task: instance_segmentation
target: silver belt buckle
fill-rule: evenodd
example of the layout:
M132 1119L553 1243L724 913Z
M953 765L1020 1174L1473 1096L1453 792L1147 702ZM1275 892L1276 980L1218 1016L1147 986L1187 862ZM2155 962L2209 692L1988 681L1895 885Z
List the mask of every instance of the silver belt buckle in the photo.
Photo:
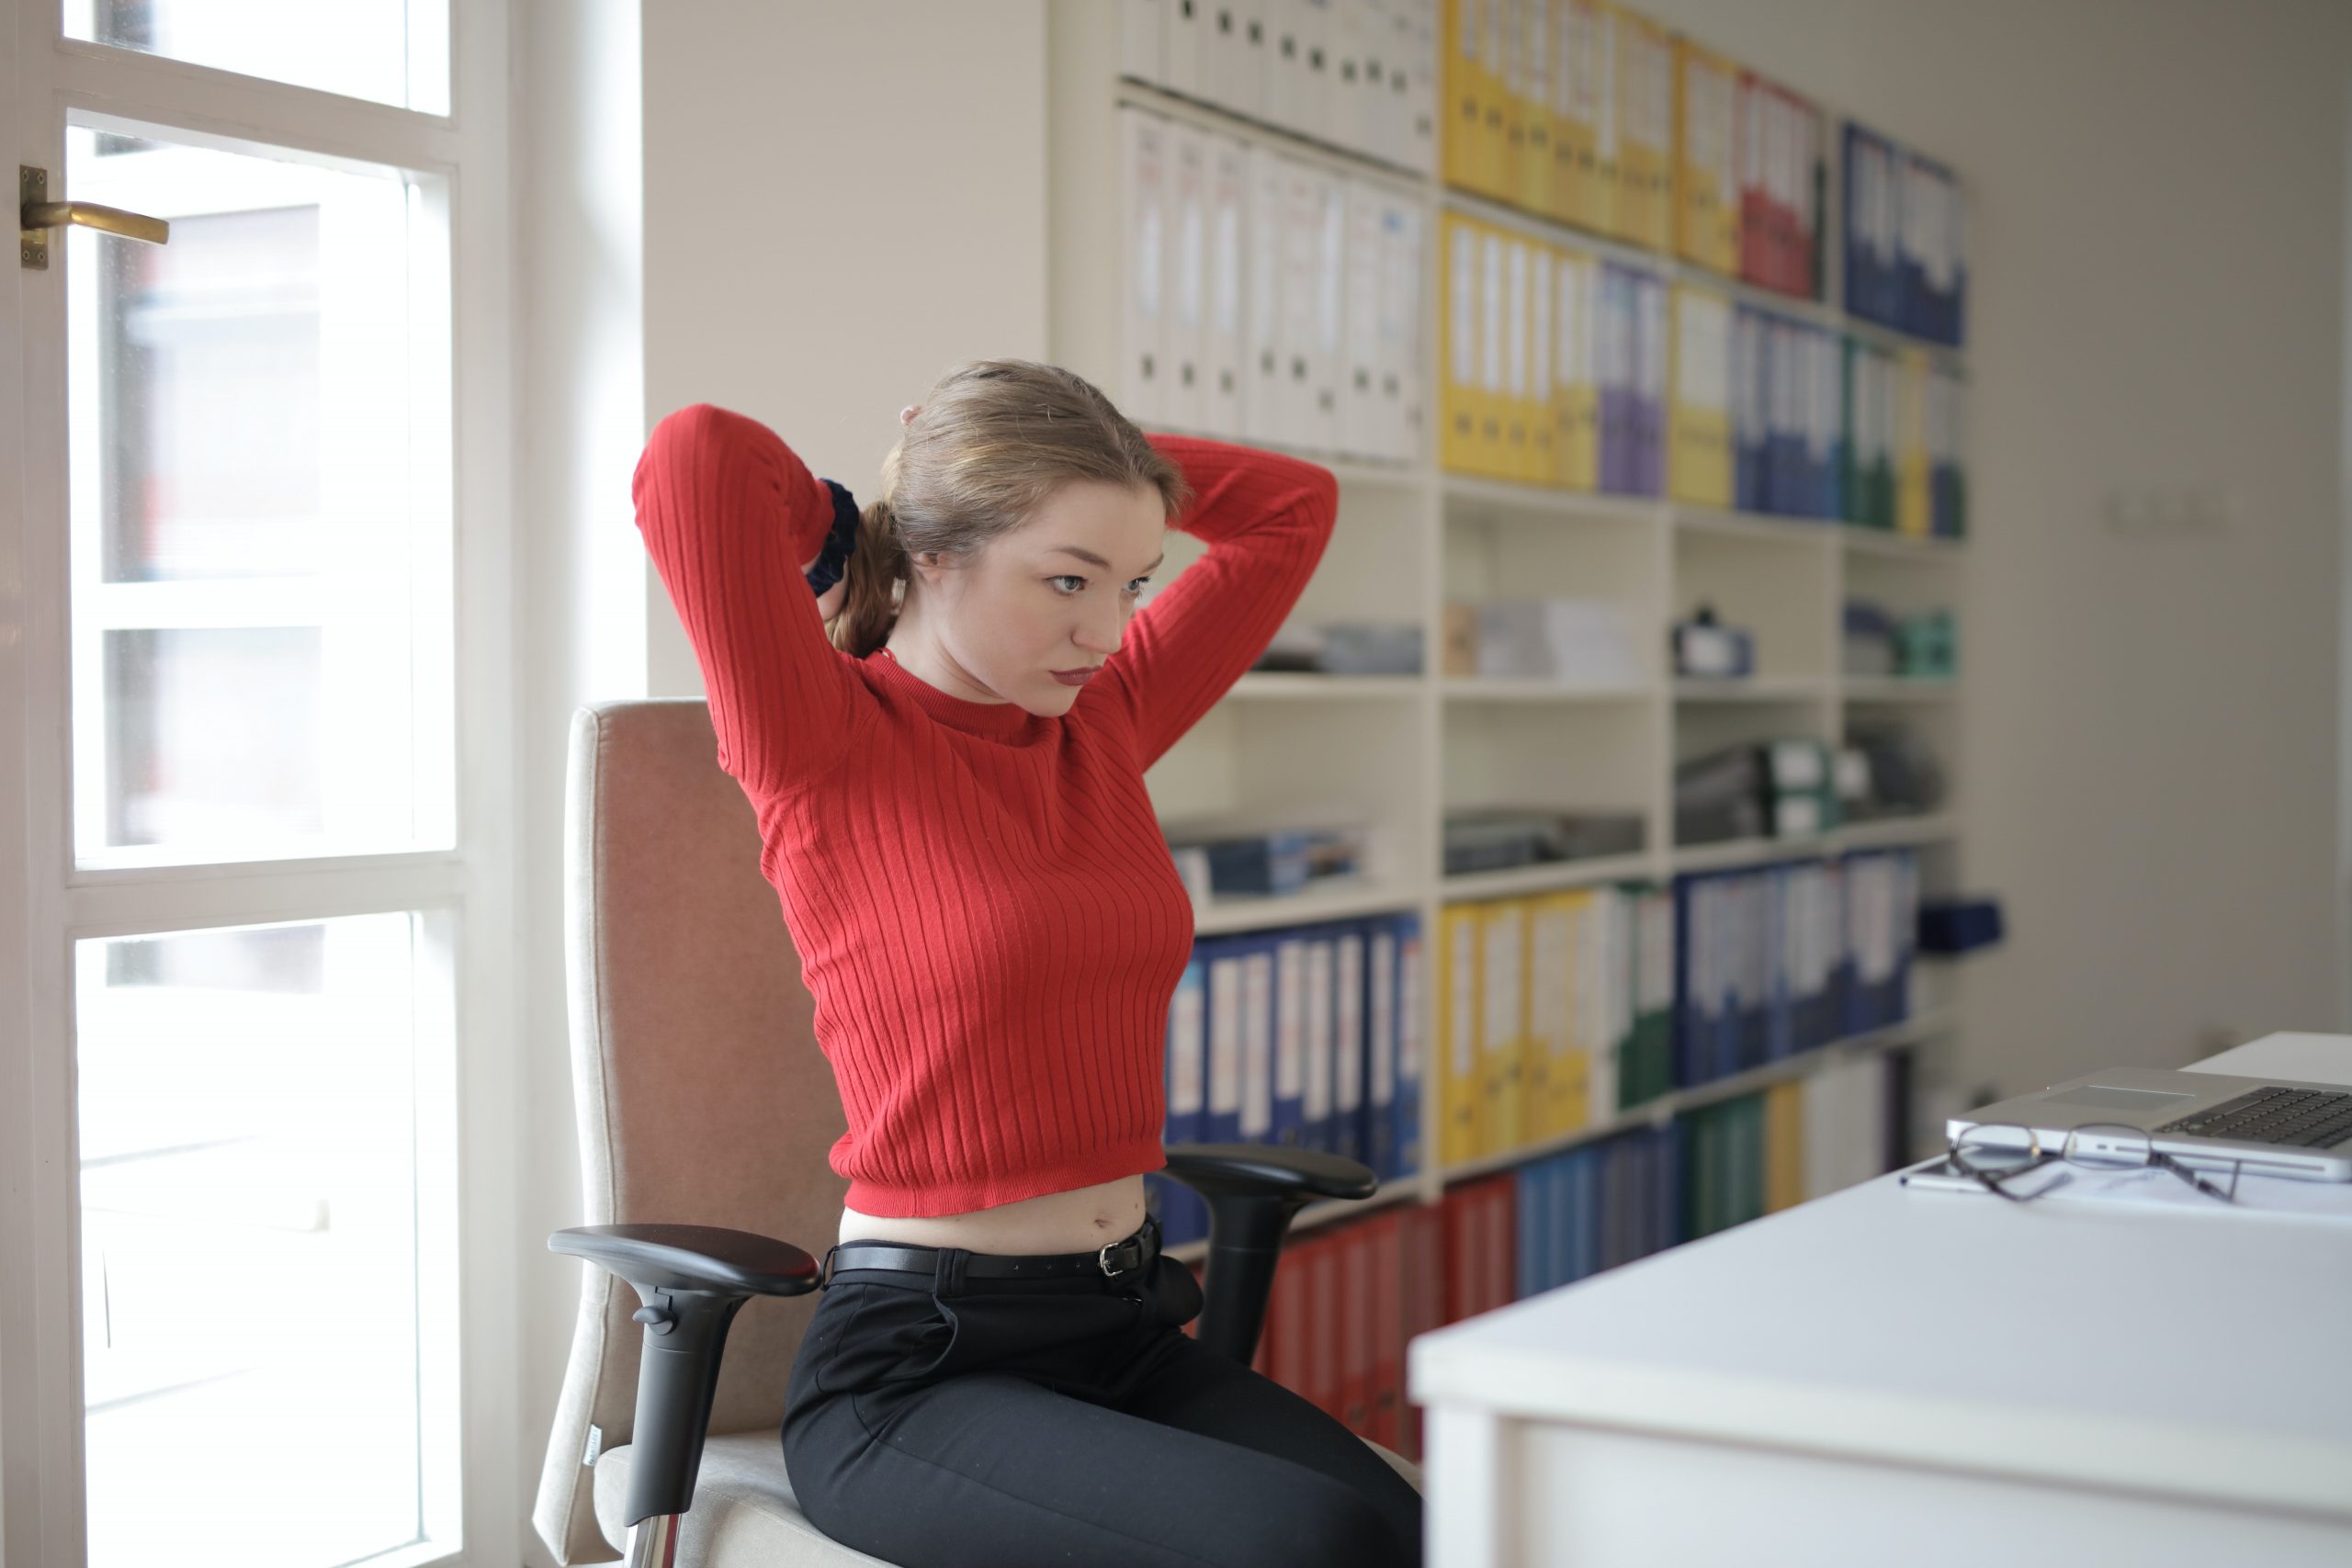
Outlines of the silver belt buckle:
M1140 1258L1127 1264L1123 1268L1114 1268L1109 1256L1116 1249L1133 1245L1136 1253L1139 1254L1141 1249L1140 1242L1129 1238L1119 1243L1106 1244L1098 1250L1098 1264L1104 1275L1116 1277L1120 1273L1132 1271L1139 1266Z

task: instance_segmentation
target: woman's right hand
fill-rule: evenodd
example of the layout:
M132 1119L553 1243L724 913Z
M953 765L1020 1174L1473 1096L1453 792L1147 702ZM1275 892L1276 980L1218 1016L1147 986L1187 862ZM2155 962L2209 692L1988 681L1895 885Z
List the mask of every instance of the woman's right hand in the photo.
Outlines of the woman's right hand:
M821 621L830 622L839 614L845 602L847 586L846 570L842 579L823 593L816 597L816 604ZM821 557L821 551L820 557L811 558L801 569L804 574L815 568Z

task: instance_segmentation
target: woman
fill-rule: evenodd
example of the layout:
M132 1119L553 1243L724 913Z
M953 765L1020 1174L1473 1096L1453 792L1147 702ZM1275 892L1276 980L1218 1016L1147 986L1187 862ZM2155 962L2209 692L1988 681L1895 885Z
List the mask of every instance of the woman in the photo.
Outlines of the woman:
M1049 364L998 359L958 366L912 407L865 512L754 420L702 403L656 426L634 479L639 526L698 655L722 764L751 798L847 1118L829 1161L850 1183L820 1300L791 1371L782 1440L797 1502L819 1530L899 1566L1065 1563L1374 1568L1420 1562L1420 1497L1351 1431L1304 1398L1182 1333L1203 1303L1189 1269L1159 1253L1142 1176L1161 1167L1166 1008L1192 949L1193 915L1141 776L1260 656L1314 571L1335 523L1337 481L1319 465L1230 444L1138 432L1089 381ZM1208 553L1137 612L1171 524L1207 541Z

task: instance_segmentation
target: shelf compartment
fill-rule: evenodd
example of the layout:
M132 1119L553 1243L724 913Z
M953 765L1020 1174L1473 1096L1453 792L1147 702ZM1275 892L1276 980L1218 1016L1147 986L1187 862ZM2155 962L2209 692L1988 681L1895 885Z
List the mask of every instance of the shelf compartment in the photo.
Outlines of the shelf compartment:
M1715 679L1685 677L1678 678L1673 684L1676 702L1688 704L1727 703L1766 704L1817 701L1826 693L1827 683L1820 678L1796 676Z
M1440 694L1449 701L1470 703L1497 702L1610 703L1641 701L1653 697L1657 689L1647 684L1616 684L1579 682L1540 678L1453 676L1442 679Z
M1424 688L1424 679L1418 675L1337 675L1306 671L1248 671L1227 691L1225 700L1393 700L1417 697Z

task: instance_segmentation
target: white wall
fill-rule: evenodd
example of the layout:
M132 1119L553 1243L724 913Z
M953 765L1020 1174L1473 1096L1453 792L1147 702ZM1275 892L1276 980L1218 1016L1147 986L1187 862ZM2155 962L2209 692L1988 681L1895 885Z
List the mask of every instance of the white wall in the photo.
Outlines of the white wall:
M902 408L957 360L995 355L1043 356L1046 341L1043 0L842 6L747 0L516 0L517 188L530 193L523 240L522 518L526 533L526 1202L514 1236L526 1259L520 1377L526 1450L513 1457L527 1498L535 1490L575 1310L581 1264L546 1253L545 1235L581 1218L561 953L561 800L569 716L580 702L700 694L699 670L634 528L628 481L650 423L676 407L709 400L771 423L818 473L870 496ZM525 1521L525 1562L549 1561Z
M1963 627L1970 881L2004 896L2012 935L2005 952L1971 960L1969 1066L2015 1090L2115 1061L2166 1065L2208 1052L2208 1035L2342 1027L2336 800L2346 84L2352 81L2352 8L2261 0L2222 6L2189 0L1646 0L1649 14L1957 166L1968 181L1972 624ZM2227 532L2129 537L2104 525L2111 491L2178 493L2206 484L2235 494L2239 515Z

